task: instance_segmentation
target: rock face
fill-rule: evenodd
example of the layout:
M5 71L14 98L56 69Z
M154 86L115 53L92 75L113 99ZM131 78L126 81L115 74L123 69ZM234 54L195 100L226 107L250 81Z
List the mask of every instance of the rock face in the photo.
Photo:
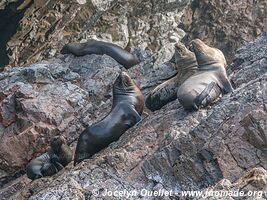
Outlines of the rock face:
M232 73L230 77L235 86L235 91L231 94L225 96L208 108L191 113L184 110L177 101L171 102L160 110L153 113L148 111L139 124L129 130L117 141L91 158L74 167L70 164L67 168L55 176L34 181L29 183L24 175L15 180L3 185L0 195L3 199L96 199L95 193L104 198L105 189L112 191L118 190L137 191L138 195L131 198L140 200L143 196L139 193L144 188L150 191L157 191L161 189L176 192L178 196L182 190L202 190L216 184L223 179L228 179L228 186L232 182L235 187L257 190L266 189L267 146L266 148L267 120L266 108L267 98L267 62L266 58L267 48L267 33L264 33L261 37L238 50L237 54L231 67ZM27 162L35 156L43 152L47 148L49 138L53 135L63 134L67 137L70 144L75 147L75 139L87 125L98 121L107 114L111 107L111 87L121 67L118 63L108 56L89 55L78 58L70 55L66 55L48 61L44 61L25 68L15 68L1 74L0 81L1 94L0 111L1 133L0 150L0 166L2 179L7 182L7 177L23 169ZM169 62L154 68L151 53L140 50L135 53L145 61L127 71L129 75L135 80L145 94L167 77L174 73L173 66ZM256 167L253 172L246 173ZM154 197L144 197L149 200Z
M256 1L252 0L227 0L229 1L221 0L215 0L211 1L207 0L193 0L191 4L185 10L179 27L183 29L187 33L185 38L183 39L185 43L189 43L192 39L197 38L201 39L208 44L211 44L222 50L226 57L229 63L231 63L236 50L245 43L251 41L265 30L267 30L267 2L263 0Z
M16 27L15 28L16 32L11 32L8 25L2 26L3 32L8 32L8 37L6 37L2 43L2 56L5 62L0 63L0 66L7 65L16 66L27 65L45 59L53 57L57 54L64 44L73 41L77 42L86 40L89 38L96 38L108 41L112 41L123 47L127 47L128 50L133 50L134 47L140 47L149 49L158 54L156 57L158 61L167 60L172 55L165 52L173 52L172 48L172 44L183 36L183 32L178 26L181 12L190 0L176 0L172 1L154 0L90 0L85 1L71 0L58 1L50 0L40 0L32 1L24 0L19 3L6 5L6 12L11 14L9 20L4 19L3 21L9 21L21 13L22 17L15 20ZM12 11L8 8L13 4Z
M207 0L91 0L65 0L61 1L45 0L2 0L0 3L0 40L0 67L7 65L12 67L17 66L27 65L46 59L54 57L65 43L85 41L90 38L96 38L107 41L111 41L131 51L136 47L151 50L154 54L154 61L157 67L159 63L167 61L171 56L173 52L173 43L184 36L184 30L187 34L183 42L187 43L194 38L198 38L202 39L210 45L213 45L221 49L225 54L230 64L236 49L246 42L253 40L257 36L267 27L267 21L266 0L261 0L257 1L251 0L233 1L215 0L211 1ZM182 24L178 27L183 12ZM183 9L190 3L191 3L185 10Z
M221 197L218 195L221 195L222 199L230 199L228 200L238 199L242 200L243 199L266 199L267 197L266 190L267 192L267 171L260 167L259 168L255 168L246 173L243 177L237 180L236 182L232 183L228 180L227 179L223 179L216 184L215 186L208 188L203 191L203 196L198 196L200 197L196 199L204 200L205 199L211 200L214 199L220 199L218 198L214 198L217 192L217 197ZM232 196L230 196L231 192L232 192ZM233 193L234 190L235 193ZM222 195L225 194L224 196Z

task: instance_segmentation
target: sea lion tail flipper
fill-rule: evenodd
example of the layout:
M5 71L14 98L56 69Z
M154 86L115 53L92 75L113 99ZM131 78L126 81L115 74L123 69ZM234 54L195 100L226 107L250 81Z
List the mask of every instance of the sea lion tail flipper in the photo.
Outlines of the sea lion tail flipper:
M197 109L201 107L205 107L206 106L212 102L219 97L219 96L221 92L219 87L215 82L211 82L211 83L207 85L205 89L203 90L199 96L197 96L194 102L195 105Z

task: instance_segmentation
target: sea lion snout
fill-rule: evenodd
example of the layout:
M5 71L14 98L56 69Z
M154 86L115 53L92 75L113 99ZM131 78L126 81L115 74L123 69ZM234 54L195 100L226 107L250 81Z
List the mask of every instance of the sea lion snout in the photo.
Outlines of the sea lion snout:
M205 51L205 47L208 47L204 42L199 39L195 39L190 42L189 47L190 51L193 51L195 53L203 53Z
M183 56L187 53L187 49L186 48L182 43L179 42L175 44L175 55L178 55Z
M121 89L125 90L130 88L130 87L135 84L133 82L127 73L122 71L118 76L115 81L114 86L117 89Z

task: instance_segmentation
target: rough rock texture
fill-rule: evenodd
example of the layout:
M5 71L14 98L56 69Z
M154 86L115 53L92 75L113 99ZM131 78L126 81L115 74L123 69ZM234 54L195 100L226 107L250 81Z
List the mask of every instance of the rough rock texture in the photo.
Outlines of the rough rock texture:
M257 1L251 0L233 0L229 1L219 0L127 0L65 0L61 1L43 0L10 0L12 1L2 0L0 3L0 68L5 65L14 66L28 65L35 62L53 57L58 53L63 44L73 41L77 42L84 41L90 38L96 38L107 41L111 41L131 51L136 47L151 50L154 54L155 68L160 63L167 61L172 56L173 50L173 43L183 37L184 31L188 34L184 40L187 44L193 38L199 37L210 44L222 49L226 56L230 64L236 49L246 42L252 40L267 28L267 21L266 0L261 0ZM180 17L184 11L182 22L179 29ZM1 13L5 13L8 17L3 17ZM187 9L183 9L191 2L192 2Z
M187 43L192 40L190 39L199 38L206 42L215 46L223 51L229 63L231 63L237 49L238 48L245 43L251 41L263 32L263 30L267 30L267 0L226 0L215 0L211 1L207 0L193 0L191 4L185 9L183 17L181 19L181 23L179 27L183 29L186 33L186 37L182 40Z
M70 164L67 168L55 176L34 181L29 184L25 181L25 175L4 185L0 192L0 196L4 199L12 198L19 199L96 199L93 192L98 191L101 199L105 189L112 191L117 190L140 190L145 188L151 191L162 189L178 192L191 189L204 189L224 179L237 183L237 187L243 188L244 181L248 180L247 171L257 167L267 168L266 142L267 136L266 92L267 74L267 32L256 40L239 49L233 63L231 76L236 88L232 94L227 95L208 108L190 113L185 111L177 101L171 102L160 110L153 113L149 112L143 116L143 120L124 134L119 140L97 154L92 159L86 160L75 167ZM64 134L71 143L84 128L86 124L91 124L99 120L108 113L111 105L111 86L116 76L121 67L112 58L105 56L88 55L80 58L69 56L64 56L48 61L41 62L25 68L15 68L1 74L0 86L1 90L0 119L1 124L0 161L0 168L7 177L16 171L21 170L32 157L44 151L48 145L48 139L53 135ZM142 56L144 62L128 71L130 75L142 89L145 94L157 84L174 72L172 65L162 64L159 71L154 68L151 53L140 51L136 54ZM266 170L261 170L262 181L255 185L256 189L266 188ZM141 199L143 195L138 195L131 199Z
M108 41L112 41L123 47L127 47L128 50L133 50L134 47L138 47L147 48L158 53L157 60L168 60L172 55L165 52L173 52L172 44L183 36L183 32L178 26L181 12L190 0L169 0L167 1L159 0L90 0L86 1L66 0L61 1L47 0L37 0L33 1L25 1L30 3L27 7L19 5L7 13L20 13L24 12L22 18L16 20L16 33L11 33L7 25L2 27L4 31L8 33L8 37L2 44L3 51L2 56L7 62L0 65L20 66L39 61L45 58L51 58L62 48L63 44L73 41L77 42L86 40L89 38L96 38Z
M236 199L241 200L266 199L267 197L267 171L264 169L260 167L261 168L255 168L251 170L247 173L241 178L232 184L228 179L223 179L216 184L215 186L205 189L202 197L196 198L197 199L202 200L206 199L211 200L220 199L225 200L225 199L229 200L233 200ZM217 192L221 192L221 194L217 195L217 198L215 197ZM227 194L228 195L223 195L223 194ZM235 193L232 192L234 191ZM213 198L212 196L213 193Z
M18 2L18 0L1 0L0 3L0 9L4 9L8 4Z

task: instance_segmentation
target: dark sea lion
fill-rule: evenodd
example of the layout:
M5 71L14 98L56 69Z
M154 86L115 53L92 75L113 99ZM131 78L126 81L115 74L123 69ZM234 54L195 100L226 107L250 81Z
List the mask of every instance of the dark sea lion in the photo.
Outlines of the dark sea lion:
M220 97L221 94L225 94L233 91L232 86L227 76L226 71L227 64L225 58L223 54L219 49L213 48L207 45L199 39L196 39L191 42L192 49L195 53L198 65L198 71L184 82L179 88L177 93L178 99L181 104L185 109L190 110L196 110L200 108L208 105Z
M111 112L103 119L95 124L87 127L79 136L74 159L74 165L75 165L85 159L89 158L93 155L106 147L111 143L118 140L122 134L132 127L141 120L141 115L143 111L144 103L144 99L143 95L140 90L127 74L123 71L117 78L113 86L113 104Z
M71 162L73 154L71 149L66 144L66 143L65 139L61 136L54 136L50 142L51 149L47 152L36 158L30 161L26 168L26 173L28 177L29 178L33 180L43 177L47 176L51 176L55 174L60 170L64 168L69 162Z
M145 103L147 108L148 108L152 111L158 110L162 107L168 103L177 99L177 92L180 85L188 78L194 74L197 70L197 63L196 58L194 53L189 50L181 43L177 43L175 46L175 52L174 57L175 65L177 69L178 73L175 76L159 85L153 90L150 93L147 97Z
M69 54L69 53L73 54L77 56L83 56L88 54L92 54L103 55L105 54L110 56L127 69L128 69L137 64L141 62L140 61L137 57L137 56L130 53L119 46L111 43L101 41L93 40L95 39L91 39L84 43L70 43L65 45L61 51L62 54Z

